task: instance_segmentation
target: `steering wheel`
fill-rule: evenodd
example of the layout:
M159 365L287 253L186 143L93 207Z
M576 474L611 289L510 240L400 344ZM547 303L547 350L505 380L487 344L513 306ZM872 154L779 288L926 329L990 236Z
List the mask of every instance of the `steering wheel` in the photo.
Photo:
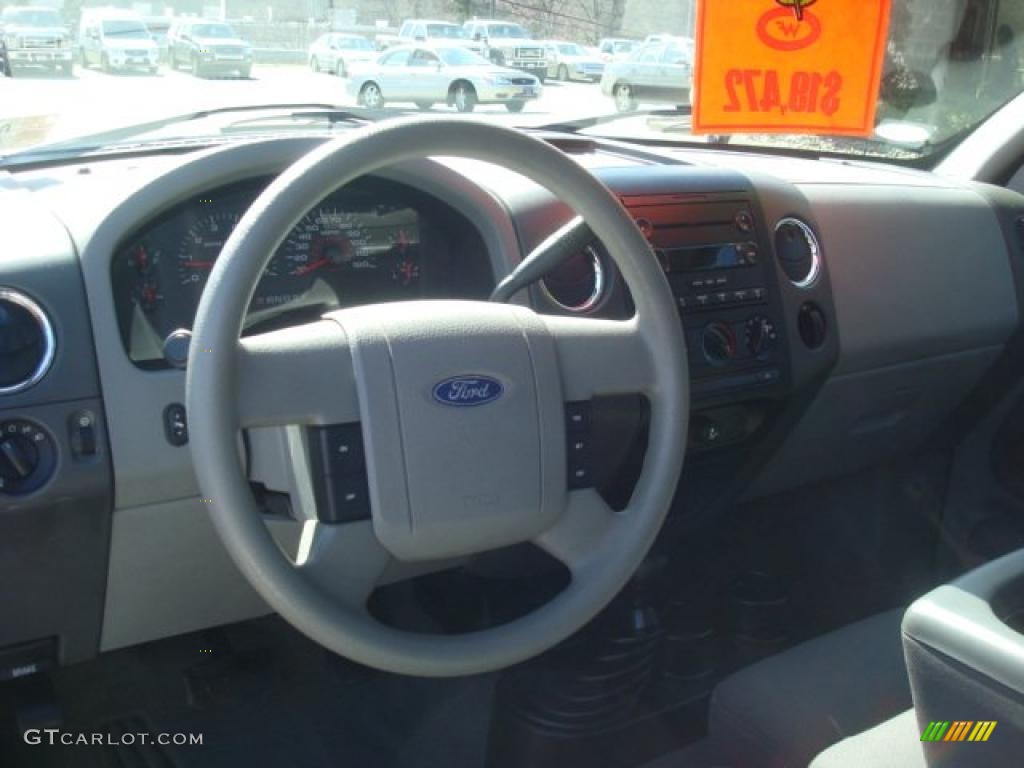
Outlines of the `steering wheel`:
M452 676L494 670L537 655L584 626L624 587L652 544L670 507L684 459L689 403L685 341L673 296L653 251L618 200L586 170L548 143L515 130L467 120L411 118L367 127L309 152L268 186L234 229L212 271L198 308L187 374L190 443L199 485L221 539L242 573L272 608L304 634L338 654L382 670L424 676ZM268 261L295 224L329 193L366 174L411 158L452 156L489 161L529 177L575 208L606 247L631 291L637 313L627 321L539 315L525 307L489 302L420 300L331 311L316 322L240 339L245 312ZM530 540L568 567L570 583L547 603L514 621L480 631L454 635L419 634L388 627L371 616L365 603L392 560L429 561L464 556ZM361 423L372 512L370 521L340 524L306 521L296 560L285 555L267 529L240 462L239 431L251 427L353 423ZM613 512L594 489L568 490L566 404L621 393L643 393L650 404L649 441L641 473L627 508ZM483 377L489 390L469 394L476 407L452 407L436 398L436 388L459 377Z

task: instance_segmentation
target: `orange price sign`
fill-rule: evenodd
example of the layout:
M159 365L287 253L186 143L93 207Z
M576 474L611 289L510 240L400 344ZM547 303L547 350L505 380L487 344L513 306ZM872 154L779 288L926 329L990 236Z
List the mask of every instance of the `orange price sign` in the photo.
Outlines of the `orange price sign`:
M888 30L891 0L697 0L697 31L693 94L692 133L804 133L870 137L873 131Z

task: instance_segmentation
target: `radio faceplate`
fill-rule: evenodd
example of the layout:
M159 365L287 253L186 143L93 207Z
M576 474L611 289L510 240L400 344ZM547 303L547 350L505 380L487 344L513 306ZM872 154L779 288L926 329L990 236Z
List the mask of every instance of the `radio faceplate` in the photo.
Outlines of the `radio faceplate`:
M735 391L757 390L758 394L768 394L786 385L789 373L788 353L774 269L764 228L759 226L753 202L736 194L725 193L716 195L685 196L673 195L623 196L622 201L652 245L671 286L687 337L693 397L697 399L725 396Z

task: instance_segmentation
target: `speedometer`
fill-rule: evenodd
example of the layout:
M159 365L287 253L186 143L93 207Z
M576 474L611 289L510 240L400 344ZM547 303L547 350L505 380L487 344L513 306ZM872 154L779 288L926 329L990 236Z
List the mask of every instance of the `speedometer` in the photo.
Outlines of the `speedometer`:
M302 219L279 252L280 268L288 275L302 277L319 272L350 268L376 268L376 265L366 260L366 252L369 240L358 215L331 208L318 208Z

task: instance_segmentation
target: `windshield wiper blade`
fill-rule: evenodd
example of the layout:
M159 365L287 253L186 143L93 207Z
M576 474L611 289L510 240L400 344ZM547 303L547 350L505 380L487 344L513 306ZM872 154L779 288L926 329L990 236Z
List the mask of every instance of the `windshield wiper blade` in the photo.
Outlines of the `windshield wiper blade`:
M179 114L116 129L81 136L61 141L29 148L11 154L0 156L0 166L55 155L80 154L112 148L132 138L174 125L197 121L220 115L235 113L281 111L284 119L292 116L303 117L309 115L311 110L331 124L346 122L363 124L376 121L380 116L372 112L324 103L302 102L298 103L271 103L212 108Z
M252 129L277 129L288 123L298 121L325 122L330 128L337 124L348 123L366 124L380 119L382 113L364 113L358 110L331 107L327 108L310 107L298 109L278 115L265 115L239 120L223 127L220 132L227 134L245 132ZM389 116L408 113L412 110L388 110Z
M537 130L545 130L566 133L577 133L583 130L635 117L686 117L692 115L692 108L688 105L670 109L648 110L620 113L605 113L567 121L544 124L536 127Z

